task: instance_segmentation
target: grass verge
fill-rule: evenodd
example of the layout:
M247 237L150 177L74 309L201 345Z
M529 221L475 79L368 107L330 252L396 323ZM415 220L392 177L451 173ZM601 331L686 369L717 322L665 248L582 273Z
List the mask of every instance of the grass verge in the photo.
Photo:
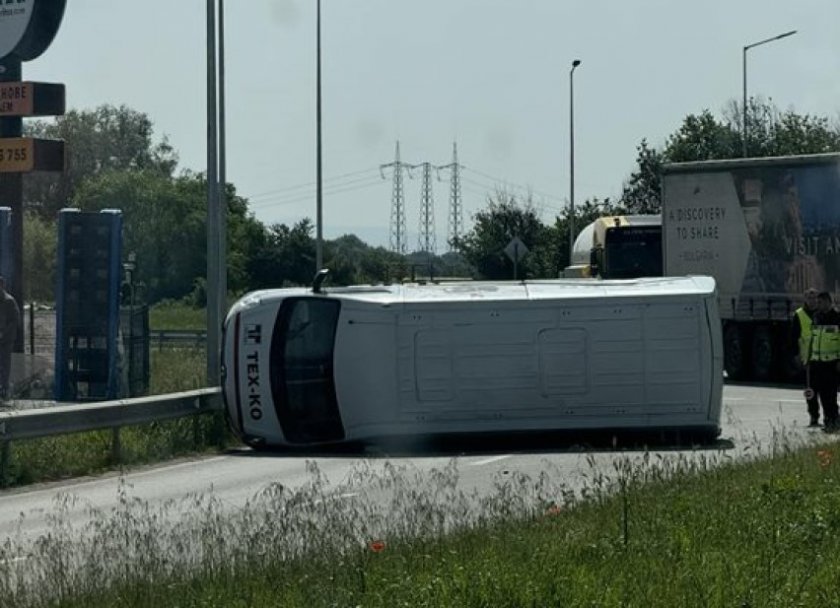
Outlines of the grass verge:
M206 309L193 307L178 301L163 301L149 308L149 325L156 330L202 330L207 328Z
M209 497L192 497L179 504L154 507L123 498L111 513L96 513L79 543L60 524L23 564L0 559L0 596L19 606L386 606L606 606L824 606L840 604L840 455L835 445L784 447L745 463L730 462L726 454L681 456L670 460L651 454L621 457L605 471L593 459L583 488L564 486L565 472L548 469L537 480L513 473L498 476L489 495L460 490L457 463L425 475L389 464L363 467L339 485L329 484L314 467L308 484L296 490L273 484L241 509L233 510ZM22 554L7 544L5 556Z
M118 467L151 463L185 455L217 449L227 440L227 430L221 414L152 423L120 429L120 453L115 455L113 448L114 431L106 430L13 442L9 447L9 458L3 483L7 487L94 474ZM198 349L167 349L150 353L151 377L150 394L161 394L205 387L205 353Z

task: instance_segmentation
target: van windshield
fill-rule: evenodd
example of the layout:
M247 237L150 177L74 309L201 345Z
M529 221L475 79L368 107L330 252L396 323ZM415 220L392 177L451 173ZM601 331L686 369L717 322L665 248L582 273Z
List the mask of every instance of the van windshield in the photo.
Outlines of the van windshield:
M334 378L333 354L340 301L323 298L291 298L284 301L278 313L271 344L271 388L274 405L285 438L291 443L304 443L338 441L345 438L337 403Z

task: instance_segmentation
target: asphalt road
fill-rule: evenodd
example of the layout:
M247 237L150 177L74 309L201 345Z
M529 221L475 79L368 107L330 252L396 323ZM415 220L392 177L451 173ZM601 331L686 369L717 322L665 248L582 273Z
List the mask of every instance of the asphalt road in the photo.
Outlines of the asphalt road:
M664 459L691 458L699 456L737 458L763 451L768 453L779 439L798 442L824 439L823 433L805 428L807 417L800 390L778 388L729 385L724 390L723 432L717 444L697 450L658 444L650 448L592 443L586 445L544 437L525 436L509 442L493 440L455 446L438 445L419 454L411 447L397 445L374 447L363 453L329 454L260 454L244 449L197 460L180 461L127 472L0 492L0 538L36 538L48 530L51 518L59 509L65 522L80 526L89 518L91 509L109 510L128 498L151 505L176 503L188 496L210 496L225 508L236 510L273 482L289 488L299 487L312 479L308 468L314 464L329 482L344 489L343 497L350 498L367 491L363 485L354 488L349 482L361 467L381 468L385 462L407 468L419 476L455 463L462 486L480 493L492 491L495 482L502 476L517 473L535 477L545 470L558 482L573 489L578 488L600 467L608 471L618 458L634 460L655 455Z

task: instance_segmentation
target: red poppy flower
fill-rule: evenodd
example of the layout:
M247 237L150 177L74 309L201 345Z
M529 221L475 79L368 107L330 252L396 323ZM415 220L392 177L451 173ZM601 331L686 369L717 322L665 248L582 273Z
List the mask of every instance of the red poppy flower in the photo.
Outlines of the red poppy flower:
M386 546L385 542L380 540L377 540L370 542L368 546L371 551L375 553L379 553L385 550Z
M832 463L833 453L829 450L817 450L817 456L819 460L819 466L822 468L827 468Z

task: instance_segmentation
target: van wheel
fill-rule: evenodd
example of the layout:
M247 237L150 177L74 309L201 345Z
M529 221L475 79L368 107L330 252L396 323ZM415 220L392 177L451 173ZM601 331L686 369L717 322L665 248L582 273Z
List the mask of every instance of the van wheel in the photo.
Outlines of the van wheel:
M747 366L747 356L745 350L745 342L742 330L738 325L732 324L727 324L724 329L724 367L727 373L728 378L732 380L738 380L742 379L746 376Z
M761 325L756 327L753 333L751 345L753 375L754 379L761 381L768 381L774 379L774 365L776 357L774 340L772 331L770 327L765 325Z

